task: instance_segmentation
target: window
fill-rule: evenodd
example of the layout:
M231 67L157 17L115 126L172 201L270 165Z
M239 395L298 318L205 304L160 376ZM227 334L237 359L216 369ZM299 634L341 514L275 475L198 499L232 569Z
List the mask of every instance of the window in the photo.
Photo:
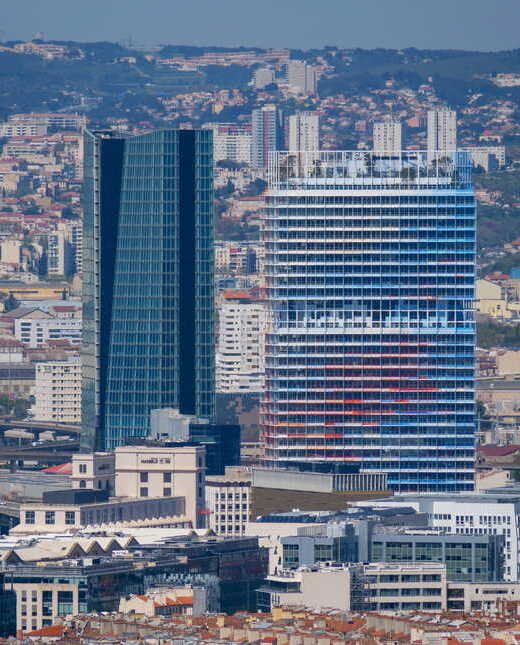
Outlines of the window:
M35 524L35 511L26 511L25 514L25 523L28 524Z
M87 465L85 464L79 464L79 473L84 474L87 472Z
M143 497L148 497L148 488L146 487L141 487L140 490L140 496Z
M45 524L55 524L55 512L53 511L46 511L45 514Z
M65 514L65 524L68 525L74 525L75 523L76 515L75 511L66 511Z
M147 483L149 480L148 476L148 472L141 472L140 475L140 482L143 483Z
M79 485L80 488L86 488L86 481L84 480L80 480Z
M171 497L172 495L172 489L170 488L164 488L163 491L163 496L166 497Z
M172 473L170 472L167 472L163 473L163 482L166 483L171 483L172 479Z

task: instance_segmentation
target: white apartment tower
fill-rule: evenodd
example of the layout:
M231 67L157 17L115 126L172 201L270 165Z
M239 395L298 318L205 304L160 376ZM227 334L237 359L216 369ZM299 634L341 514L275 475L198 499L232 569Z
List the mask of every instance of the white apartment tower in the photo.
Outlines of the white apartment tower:
M373 127L373 148L374 152L389 153L395 154L400 152L402 148L402 126L399 121L391 120L384 120L386 121L374 122Z
M253 86L257 89L262 89L274 82L274 71L270 68L266 67L262 67L255 70L253 77Z
M58 230L48 235L48 269L47 271L49 276L66 276L72 273L74 265L74 250L69 238L68 230Z
M300 60L290 60L287 67L288 75L288 84L291 90L300 94L309 95L316 95L317 81L316 71L314 67Z
M219 310L219 330L216 360L216 374L217 392L259 392L263 390L264 382L264 339L265 307L264 303L251 298L247 292L241 291L231 291L224 294L223 302Z
M298 113L289 117L289 143L288 148L292 151L314 151L319 150L319 115L315 112L306 111Z
M428 111L427 120L427 148L430 155L438 151L445 151L452 152L457 149L457 115L456 111L445 109L440 110L432 110Z
M60 361L44 362L36 364L35 387L34 391L35 397L35 404L31 409L31 414L35 420L45 422L71 423L78 424L81 420L81 366L78 359L72 359L68 361Z

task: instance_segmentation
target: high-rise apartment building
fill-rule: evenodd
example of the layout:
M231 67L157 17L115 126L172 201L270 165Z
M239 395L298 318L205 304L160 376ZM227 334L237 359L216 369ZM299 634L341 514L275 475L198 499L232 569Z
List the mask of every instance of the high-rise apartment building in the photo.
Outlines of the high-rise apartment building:
M70 232L64 227L60 227L59 229L49 234L47 238L48 242L47 255L47 271L49 276L67 276L73 272L74 266L74 250L70 240Z
M257 89L262 89L266 87L274 82L275 78L274 70L268 67L261 67L256 69L253 76L253 86Z
M409 151L390 157L364 151L322 153L278 153L272 157L264 232L268 315L266 341L266 384L261 423L267 465L338 471L387 472L389 487L397 491L461 491L473 489L475 420L474 368L475 328L473 307L475 268L475 205L468 154L454 152L431 163L426 152Z
M270 153L276 151L280 146L282 129L280 119L280 113L276 105L269 104L252 111L252 129L251 162L254 168L263 168L267 167Z
M193 414L211 420L214 412L213 198L212 131L164 130L125 138L102 132L86 132L85 210L83 236L83 393L82 444L84 449L112 449L125 443L126 438L148 435L151 409L174 406L184 414Z
M400 121L390 120L384 120L386 121L374 122L373 127L373 148L374 152L378 152L396 154L400 154L402 147L402 127Z
M251 164L251 126L241 126L234 124L207 124L202 127L213 130L213 137L214 159L215 162L226 160L242 163Z
M319 115L315 112L300 112L289 117L289 137L288 148L292 151L314 151L319 150Z
M297 93L307 95L316 95L317 80L316 71L314 67L301 60L289 60L287 67L287 78L290 89Z
M254 298L247 292L240 290L230 290L223 293L222 302L219 308L219 328L216 361L216 373L217 391L230 393L251 392L263 392L264 380L264 341L265 319L265 303Z
M67 361L52 361L37 363L36 367L34 397L36 402L30 411L32 416L36 421L60 423L79 423L81 419L81 366L77 358L73 358Z
M441 110L429 110L427 116L427 148L430 156L437 153L442 154L443 151L452 152L457 149L457 114L454 110L445 109Z

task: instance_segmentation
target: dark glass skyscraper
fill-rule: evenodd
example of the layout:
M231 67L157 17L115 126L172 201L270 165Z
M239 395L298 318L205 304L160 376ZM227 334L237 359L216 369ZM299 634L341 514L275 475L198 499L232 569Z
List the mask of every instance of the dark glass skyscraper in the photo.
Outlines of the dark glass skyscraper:
M473 307L475 270L475 204L468 153L442 151L438 154L405 151L390 155L360 151L277 152L270 157L270 182L264 231L266 246L266 280L269 315L266 343L266 389L262 407L262 426L266 460L270 465L347 472L352 469L387 472L389 487L400 492L439 492L472 490L474 473L475 403L474 371L475 327Z
M82 449L111 449L125 443L126 437L147 436L151 408L176 407L181 412L212 420L214 412L213 205L212 131L164 130L125 138L106 132L87 132L85 150L83 290L83 313L84 335L82 353L83 375Z

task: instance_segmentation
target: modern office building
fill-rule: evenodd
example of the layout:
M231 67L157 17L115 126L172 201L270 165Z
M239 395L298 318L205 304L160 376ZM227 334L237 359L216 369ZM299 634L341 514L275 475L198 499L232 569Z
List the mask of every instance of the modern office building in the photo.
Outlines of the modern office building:
M374 152L384 153L399 154L402 148L402 126L399 121L391 120L386 120L373 123L373 148Z
M175 406L182 414L192 414L211 420L214 412L213 196L212 131L164 130L125 138L107 132L86 132L85 211L83 237L83 310L84 332L82 353L83 373L82 448L109 450L123 444L128 437L148 436L151 409Z
M457 115L456 111L446 109L441 110L429 110L427 116L427 148L430 155L445 152L451 153L457 149Z
M309 111L303 111L289 117L289 136L288 149L292 151L314 151L319 150L319 117L318 113Z
M269 104L252 111L252 132L251 155L251 162L254 167L259 169L268 167L269 155L280 147L282 129L281 125L280 112L276 105Z
M475 202L471 181L470 161L466 153L445 154L433 165L425 152L409 151L390 157L364 151L318 153L277 153L271 160L265 224L267 321L266 346L266 384L261 419L266 465L340 472L387 472L389 489L405 492L465 491L473 489L475 420L474 367L475 329L473 306L475 267Z

